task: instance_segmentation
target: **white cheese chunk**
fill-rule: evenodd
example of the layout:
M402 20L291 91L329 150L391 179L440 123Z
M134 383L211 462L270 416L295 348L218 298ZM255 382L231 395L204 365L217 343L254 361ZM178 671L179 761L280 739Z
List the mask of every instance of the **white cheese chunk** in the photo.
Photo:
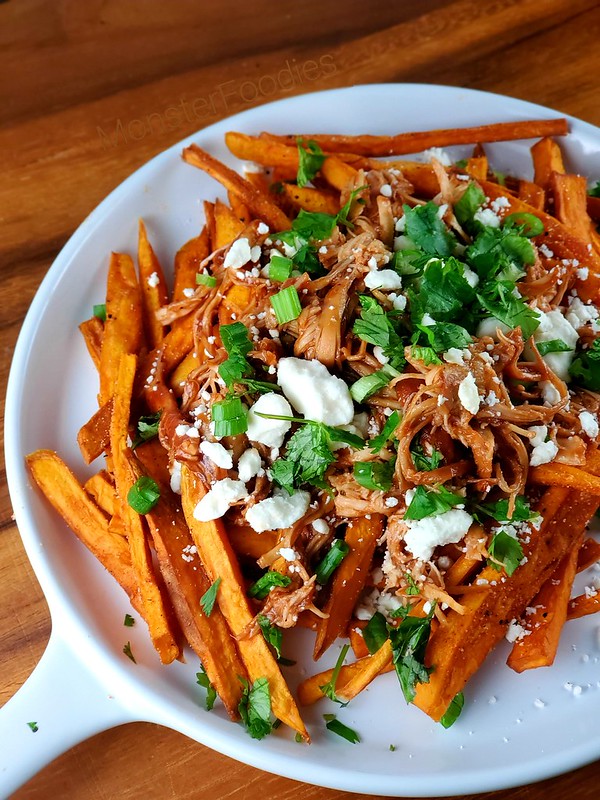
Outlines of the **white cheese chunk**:
M485 226L489 227L498 228L500 227L500 219L492 209L478 209L475 213L473 218Z
M595 439L599 433L599 426L597 416L586 410L579 413L579 418L582 429L591 439Z
M288 528L304 516L308 509L310 502L309 492L299 491L290 496L286 491L275 489L273 495L251 506L246 512L246 520L255 531L259 533L270 530Z
M458 392L458 396L461 403L465 409L474 415L478 412L480 405L480 398L478 388L473 373L469 372L459 385Z
M214 483L211 488L198 503L195 508L193 514L195 519L206 522L222 517L227 511L232 504L248 496L248 494L245 484L241 481L236 481L229 478L225 478Z
M554 405L560 402L561 396L558 390L551 381L541 381L540 386L542 398L547 405Z
M469 285L474 289L479 283L479 277L477 273L468 267L469 266L463 265L463 276Z
M309 419L325 423L331 426L337 426L351 423L354 415L354 405L347 385L343 380L331 374L323 364L316 360L305 360L291 357L280 359L278 367L278 382L287 398L295 409Z
M536 343L550 341L558 339L564 341L571 350L564 352L549 353L542 357L548 367L554 371L558 377L565 381L569 381L569 367L574 356L575 347L579 337L577 331L557 308L547 313L539 311L537 313L540 320L540 325L533 334L533 338ZM526 347L525 355L528 356Z
M599 317L599 311L593 304L584 304L579 297L570 297L569 306L565 315L567 321L576 329L580 328Z
M510 330L509 326L494 317L489 317L482 319L477 328L477 337L489 336L496 340L497 340L497 332L498 328L501 332L505 333Z
M396 290L402 288L402 281L401 276L393 270L389 269L385 269L377 271L370 271L365 277L364 281L366 286L370 289Z
M312 521L312 526L314 530L317 534L324 535L329 533L330 528L328 524L324 518L320 518Z
M405 545L408 550L415 558L429 562L436 547L460 542L468 531L473 521L473 517L464 510L453 508L439 515L426 517L420 520L404 520L409 529L404 536Z
M262 464L260 455L255 448L248 448L240 457L237 466L239 480L246 482L257 476L262 471Z
M223 264L225 268L239 269L247 264L251 259L252 251L248 239L243 237L234 241L231 246L225 257Z
M258 413L280 416L294 416L291 406L285 398L274 391L260 396L249 410L248 415L248 426L247 435L249 440L260 443L272 448L280 448L288 431L289 431L292 423L287 420L280 420L261 417Z
M221 444L216 442L203 441L200 445L200 449L203 454L217 466L224 469L231 469L233 465L232 453Z
M528 429L534 433L534 438L530 440L531 445L533 449L530 459L530 466L538 466L553 461L558 452L558 447L554 441L546 441L548 434L548 430L547 426L532 426Z
M170 482L170 488L174 493L181 494L181 463L174 459L173 464L171 471Z

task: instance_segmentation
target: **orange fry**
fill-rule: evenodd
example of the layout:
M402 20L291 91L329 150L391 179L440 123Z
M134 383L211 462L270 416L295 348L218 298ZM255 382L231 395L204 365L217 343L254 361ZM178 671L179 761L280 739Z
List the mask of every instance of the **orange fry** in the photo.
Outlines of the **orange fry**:
M96 503L108 516L113 517L117 511L117 503L115 495L115 489L113 480L106 470L101 470L86 481L84 487L85 491L93 498Z
M104 323L98 318L94 316L79 325L79 329L83 335L86 346L95 366L99 371L103 337L104 333Z
M553 173L564 173L565 169L561 151L557 142L548 137L544 137L539 141L534 144L531 150L534 168L534 183L544 190L549 189L551 177Z
M600 477L592 474L581 468L565 464L551 462L546 464L531 468L529 472L529 480L535 483L550 486L560 486L579 490L596 496L600 496Z
M147 341L150 347L158 347L162 342L164 330L162 324L156 319L155 312L159 309L167 303L167 291L165 279L160 263L148 239L146 228L141 218L139 224L138 259L144 327Z
M597 541L589 536L584 542L578 553L577 572L580 572L588 568L600 560L600 542Z
M200 264L209 256L209 240L207 227L204 226L200 235L190 240L179 249L175 257L174 269L175 275L172 301L177 302L185 299L184 289L196 288L196 278ZM175 324L179 323L178 319Z
M600 610L600 594L583 594L571 599L568 604L567 615L568 620L576 619L596 613Z

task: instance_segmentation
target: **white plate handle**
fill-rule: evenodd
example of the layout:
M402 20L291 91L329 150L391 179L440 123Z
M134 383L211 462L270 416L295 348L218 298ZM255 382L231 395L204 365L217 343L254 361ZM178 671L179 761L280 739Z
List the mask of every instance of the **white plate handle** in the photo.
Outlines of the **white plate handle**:
M61 637L53 631L47 647L40 661L27 681L13 697L0 709L0 798L6 798L49 762L76 744L99 732L135 719L117 700L109 696L104 688ZM33 731L28 723L36 723L37 731Z

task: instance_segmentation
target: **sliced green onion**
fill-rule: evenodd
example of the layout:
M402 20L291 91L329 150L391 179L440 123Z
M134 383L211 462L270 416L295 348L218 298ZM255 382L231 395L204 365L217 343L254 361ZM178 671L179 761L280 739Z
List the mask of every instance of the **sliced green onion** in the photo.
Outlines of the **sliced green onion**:
M156 482L151 478L147 476L141 476L130 489L127 495L127 501L130 507L139 514L146 514L156 505L160 497L160 491Z
M211 420L214 424L214 437L231 436L247 432L248 427L248 422L247 411L243 405L240 398L236 396L230 396L221 401L215 402L211 407Z
M536 216L530 213L524 212L515 212L505 217L503 227L507 227L524 226L523 235L530 239L543 233L545 229L542 221Z
M354 465L354 477L360 485L370 490L377 491L375 490L387 491L391 488L394 469L394 460L386 462L356 462Z
M93 307L93 316L101 320L102 321L106 321L106 304L95 304Z
M271 303L278 323L282 325L295 319L301 314L302 308L296 287L294 286L289 286L270 298Z
M388 418L381 432L370 441L370 448L372 452L376 454L384 447L395 431L401 420L401 416L398 411L393 411L391 415Z
M445 713L440 720L440 722L445 729L451 727L461 714L465 700L463 692L459 692L454 697Z
M354 383L350 388L350 393L355 402L360 403L384 387L389 383L390 378L385 374L383 370L379 370L369 375L364 376Z
M360 743L360 738L358 733L341 722L332 713L323 715L326 722L326 728L332 732L352 743Z
M346 542L340 539L336 539L327 553L315 570L317 582L321 585L325 585L335 570L341 563L349 552L350 548Z
M214 276L203 273L196 273L196 284L206 286L210 288L214 288L217 284L217 280Z
M248 591L249 596L259 599L264 599L274 587L287 587L291 582L290 578L276 571L268 571L253 584Z
M288 279L292 273L293 263L291 259L283 256L273 255L271 258L269 265L269 279L273 281L282 282Z

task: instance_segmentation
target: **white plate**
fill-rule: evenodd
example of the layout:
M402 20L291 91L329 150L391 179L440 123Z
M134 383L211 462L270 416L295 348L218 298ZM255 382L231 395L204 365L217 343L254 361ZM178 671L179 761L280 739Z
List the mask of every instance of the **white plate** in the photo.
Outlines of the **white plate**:
M11 373L6 412L6 461L15 514L27 551L51 607L56 644L29 697L13 703L10 735L0 730L22 759L25 749L41 762L97 729L134 718L166 724L234 758L278 774L338 789L388 796L440 796L492 790L534 781L584 764L600 757L597 619L568 622L554 667L518 676L504 665L509 646L500 645L467 687L465 712L453 728L447 731L404 702L394 674L383 676L344 710L324 702L304 711L314 744L302 747L282 729L259 743L252 740L218 708L207 714L201 706L203 693L195 685L196 659L190 655L187 665L160 666L142 623L126 630L121 623L128 606L124 595L30 485L22 456L38 448L56 449L82 479L99 466L84 467L76 443L76 431L94 410L97 379L76 327L104 297L108 256L111 250L135 253L138 217L143 217L162 264L168 268L178 247L198 232L202 222L202 200L225 194L215 182L180 160L182 146L194 141L229 163L235 163L222 144L225 131L387 133L556 116L556 112L510 98L449 87L418 85L375 85L306 95L256 108L209 127L156 157L116 189L84 222L61 252L39 289L21 332ZM568 166L596 179L600 176L600 130L572 119L572 134L565 143ZM48 720L45 704L50 679L73 687L89 679L99 698L112 697L111 710L82 709L64 686L69 721ZM532 174L527 141L486 146L494 168L524 176ZM292 685L315 669L308 654L310 634L286 638L288 655L301 658L297 668L288 668ZM332 711L361 734L362 744L352 745L325 730L321 714ZM16 731L24 718L41 721L39 733ZM121 654L126 640L130 638L138 666ZM583 688L579 697L563 687L567 680ZM43 744L50 726L55 745ZM6 755L0 775L12 769ZM463 156L469 149L452 148L453 155Z

